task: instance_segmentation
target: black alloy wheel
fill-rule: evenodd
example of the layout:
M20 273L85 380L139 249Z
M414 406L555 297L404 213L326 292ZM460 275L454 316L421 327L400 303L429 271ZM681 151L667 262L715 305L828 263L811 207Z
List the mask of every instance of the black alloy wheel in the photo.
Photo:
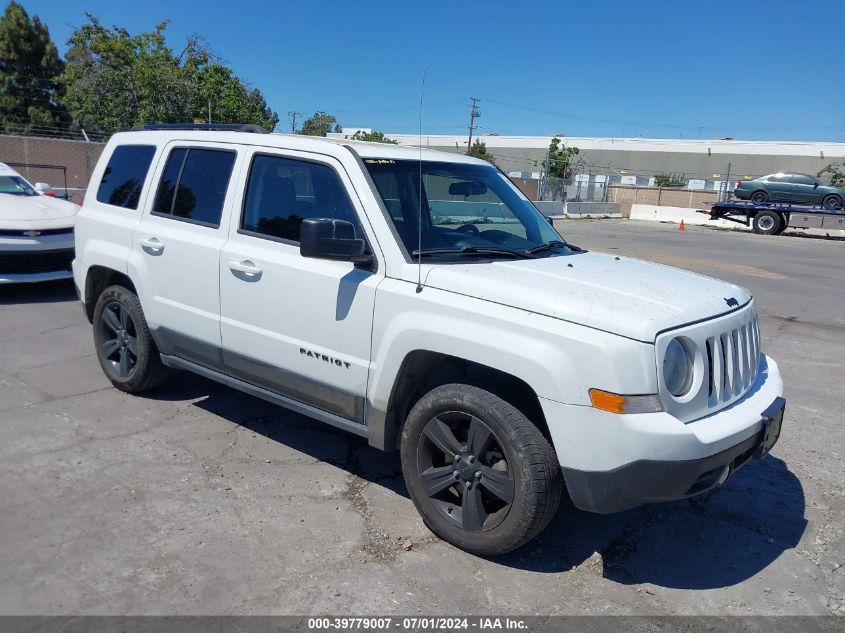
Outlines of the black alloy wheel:
M490 428L480 419L468 413L451 411L439 415L430 420L423 430L423 437L417 448L417 467L427 495L439 513L452 524L462 529L475 532L486 531L496 527L504 520L510 510L514 495L514 479L507 462L501 443Z

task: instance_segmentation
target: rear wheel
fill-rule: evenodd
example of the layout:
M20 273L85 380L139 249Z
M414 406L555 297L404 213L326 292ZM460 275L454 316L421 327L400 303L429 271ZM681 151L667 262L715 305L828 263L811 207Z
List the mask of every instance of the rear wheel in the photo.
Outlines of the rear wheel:
M146 391L161 385L168 377L168 368L162 364L158 351L147 326L139 300L135 294L122 286L115 285L107 288L102 292L95 306L93 321L95 347L98 359L104 372L115 387L131 394Z
M824 208L829 209L834 209L842 207L842 200L839 196L834 194L830 194L823 199L822 204Z
M548 440L521 412L494 394L476 387L460 384L449 384L435 388L418 401L408 416L401 438L401 454L403 473L413 501L427 526L441 538L464 550L479 555L494 555L509 552L530 541L546 527L558 508L562 492L562 478L556 455Z
M752 224L754 232L759 234L768 235L776 234L780 229L782 223L782 219L778 213L771 211L761 211L755 215Z
M755 204L764 204L768 202L769 198L767 192L760 190L754 192L751 196L750 200Z

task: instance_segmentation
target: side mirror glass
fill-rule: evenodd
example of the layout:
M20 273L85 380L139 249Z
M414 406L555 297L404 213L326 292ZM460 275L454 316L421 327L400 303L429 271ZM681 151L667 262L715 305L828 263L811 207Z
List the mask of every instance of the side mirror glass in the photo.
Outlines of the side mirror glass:
M300 254L304 257L361 263L370 262L373 256L365 254L366 244L364 240L356 237L354 225L347 221L325 218L310 218L302 221L300 236Z

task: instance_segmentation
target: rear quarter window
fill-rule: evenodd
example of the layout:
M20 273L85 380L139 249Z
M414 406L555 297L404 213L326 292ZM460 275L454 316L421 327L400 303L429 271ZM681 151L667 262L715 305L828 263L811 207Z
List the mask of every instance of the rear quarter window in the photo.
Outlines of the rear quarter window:
M142 189L154 155L156 150L156 146L142 145L121 145L116 148L110 157L97 191L97 201L104 204L130 209L137 209Z

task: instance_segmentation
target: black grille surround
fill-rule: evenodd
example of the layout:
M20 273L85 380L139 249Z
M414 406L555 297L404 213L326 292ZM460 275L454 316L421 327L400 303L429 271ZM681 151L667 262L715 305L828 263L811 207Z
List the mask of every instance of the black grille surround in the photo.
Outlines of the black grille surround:
M0 275L22 275L55 272L71 271L71 263L74 258L74 249L69 247L64 249L29 251L0 251Z
M56 235L72 235L74 231L73 227L63 227L65 228L42 229L0 229L0 236L5 237L9 236L14 237L36 237ZM34 232L37 235L29 235Z

